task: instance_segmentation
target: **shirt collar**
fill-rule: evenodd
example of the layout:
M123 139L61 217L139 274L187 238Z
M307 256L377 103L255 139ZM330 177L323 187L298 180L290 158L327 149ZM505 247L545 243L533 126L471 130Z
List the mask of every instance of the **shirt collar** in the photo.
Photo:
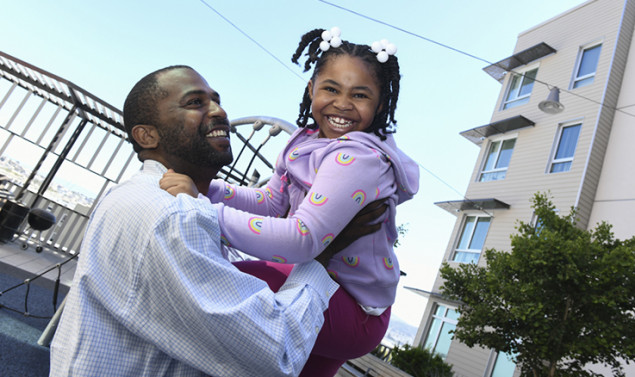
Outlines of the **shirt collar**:
M157 161L148 159L143 162L143 171L150 173L154 173L156 174L161 175L165 174L168 170L164 165Z

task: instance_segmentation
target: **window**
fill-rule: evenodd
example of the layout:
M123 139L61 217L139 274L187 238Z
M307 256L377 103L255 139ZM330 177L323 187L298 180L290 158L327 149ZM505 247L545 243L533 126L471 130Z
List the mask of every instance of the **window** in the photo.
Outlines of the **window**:
M535 231L535 233L538 237L541 233L544 226L543 219L539 217L538 217L536 213L535 212L532 216L532 220L531 222Z
M534 68L526 71L521 74L513 74L509 82L509 85L502 108L503 110L527 103L529 100L530 96L537 73L538 68Z
M515 369L516 369L516 365L512 359L509 354L499 352L496 358L496 362L492 371L491 377L513 377Z
M542 218L538 217L536 213L535 212L532 216L531 224L533 224L536 236L540 236L544 227L544 223ZM559 214L560 210L554 207L553 212L557 215Z
M477 263L489 228L491 218L483 216L467 216L465 222L458 246L457 247L454 257L454 262L471 263Z
M431 323L425 343L424 348L436 353L445 359L448 353L453 336L450 332L456 328L457 321L459 316L456 310L443 305L437 305L437 307Z
M514 147L516 139L513 139L501 140L492 142L490 145L479 180L481 182L505 179L506 173Z
M559 130L556 148L549 172L552 173L565 172L570 170L574 155L581 127L581 124L574 124L576 125L564 126Z
M601 44L582 49L578 58L576 65L574 78L573 79L572 88L578 88L592 83L596 74L597 66L601 49Z

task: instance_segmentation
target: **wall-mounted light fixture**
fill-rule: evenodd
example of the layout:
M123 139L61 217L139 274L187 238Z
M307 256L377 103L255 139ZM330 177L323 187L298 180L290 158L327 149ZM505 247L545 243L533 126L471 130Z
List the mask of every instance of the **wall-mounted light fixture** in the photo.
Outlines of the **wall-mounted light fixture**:
M559 90L557 87L553 87L550 92L546 100L540 102L538 106L543 112L550 114L556 114L562 112L564 109L564 105L559 102Z

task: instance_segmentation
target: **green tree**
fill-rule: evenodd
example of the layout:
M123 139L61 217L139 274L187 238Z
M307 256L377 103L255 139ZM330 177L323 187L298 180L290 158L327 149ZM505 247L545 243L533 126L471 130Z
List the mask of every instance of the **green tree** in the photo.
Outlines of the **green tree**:
M408 230L409 223L404 223L406 224L400 224L397 228L398 236L393 245L396 248L400 246L401 242L400 243L401 238L405 236L409 229Z
M533 199L533 207L538 218L537 225L520 221L517 227L518 233L511 236L511 252L503 252L491 249L485 251L486 267L480 267L474 264L462 264L455 269L444 263L440 274L445 280L442 290L445 295L462 303L459 308L460 315L454 336L470 347L478 345L515 355L523 376L591 376L596 374L582 370L587 363L601 363L611 365L615 376L625 376L618 359L635 360L635 237L622 241L615 239L609 224L601 223L595 229L586 231L576 226L574 208L569 215L559 217L547 194L537 193Z
M445 362L441 356L435 354L429 350L417 347L410 347L407 343L401 347L395 346L391 352L391 359L390 363L396 367L415 377L452 377L453 375L451 366Z

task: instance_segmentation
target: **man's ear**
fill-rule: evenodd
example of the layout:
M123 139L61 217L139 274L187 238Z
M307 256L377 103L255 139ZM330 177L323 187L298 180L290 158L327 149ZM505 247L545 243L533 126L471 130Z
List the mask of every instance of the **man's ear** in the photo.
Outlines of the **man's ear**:
M144 149L155 149L159 146L160 137L158 132L155 126L147 125L137 125L132 128L132 135L135 141Z

